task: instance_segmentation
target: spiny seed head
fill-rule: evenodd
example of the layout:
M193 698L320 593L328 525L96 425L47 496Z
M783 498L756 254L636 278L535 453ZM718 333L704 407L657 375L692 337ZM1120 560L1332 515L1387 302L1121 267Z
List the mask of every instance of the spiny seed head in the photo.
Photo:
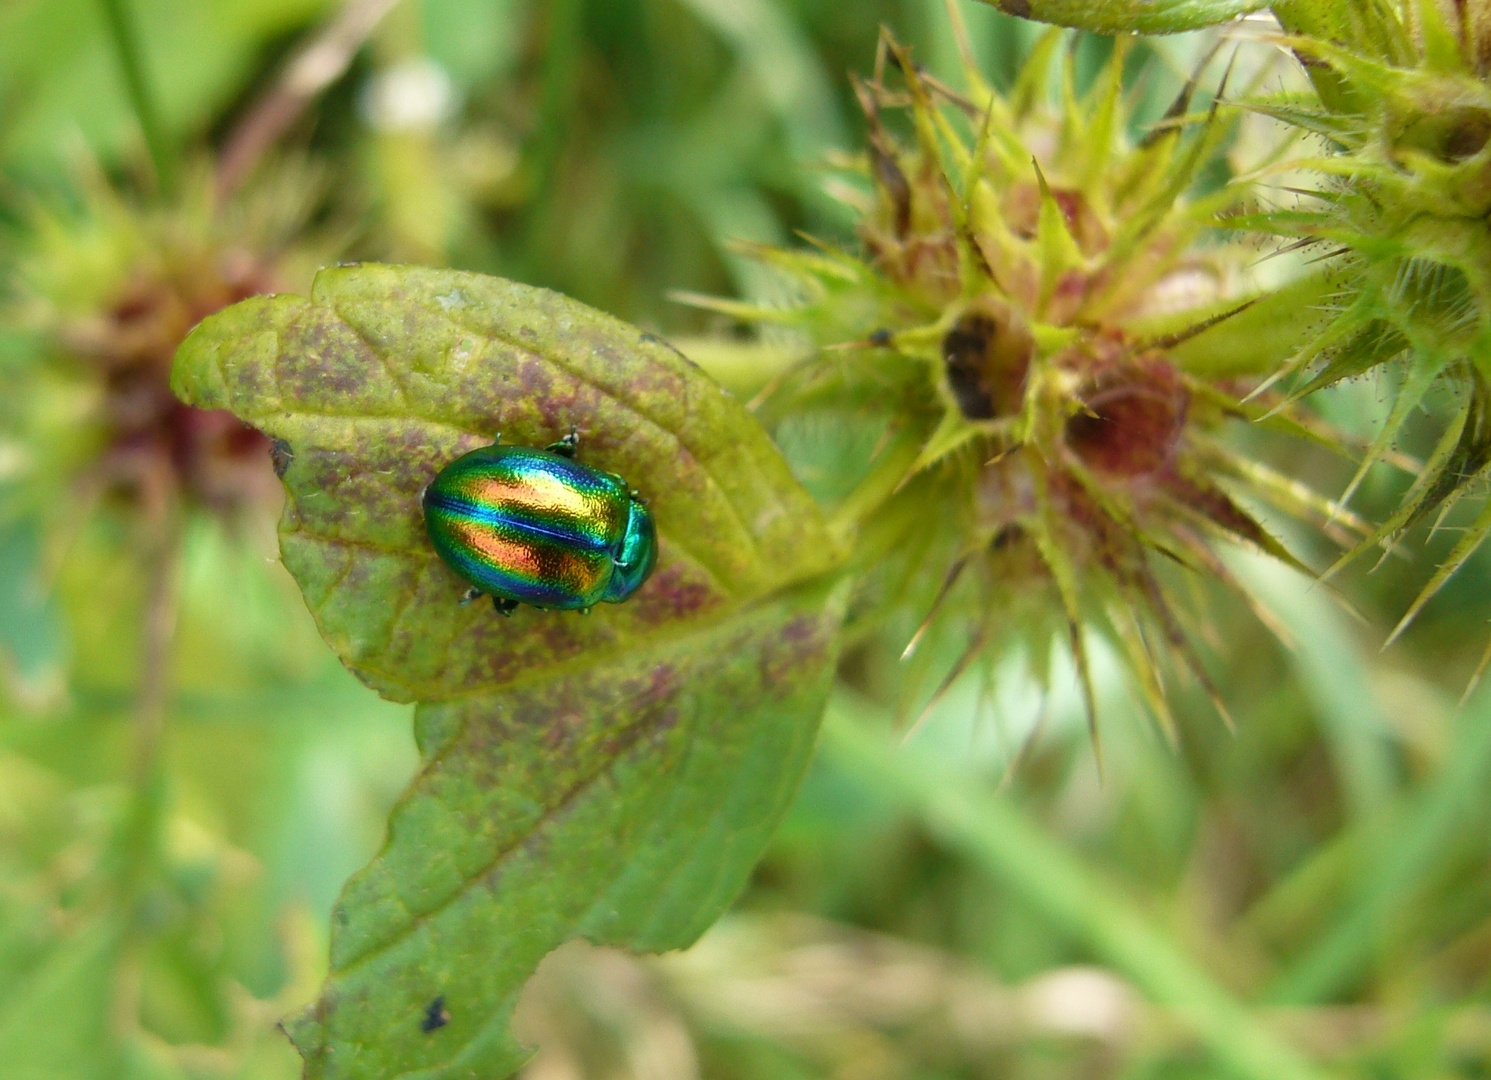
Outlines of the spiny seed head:
M822 350L775 386L760 409L764 420L781 425L837 400L879 420L883 430L844 509L859 534L864 574L860 618L869 624L908 609L927 617L912 646L938 621L965 626L969 643L942 688L998 639L1024 633L1040 656L1053 629L1064 629L1090 700L1085 627L1105 631L1129 661L1148 703L1168 730L1171 720L1155 665L1161 656L1211 687L1172 598L1173 565L1233 584L1216 545L1236 542L1290 558L1233 496L1294 490L1261 465L1235 457L1213 434L1226 417L1244 415L1230 395L1187 372L1171 349L1221 313L1241 285L1239 252L1207 237L1213 216L1246 196L1245 186L1198 195L1197 177L1218 159L1234 123L1214 108L1200 119L1190 115L1196 85L1188 84L1165 119L1147 132L1133 133L1123 70L1128 41L1121 39L1088 93L1078 94L1063 34L1047 35L1008 96L996 93L970 68L965 91L955 91L924 72L888 37L874 78L855 84L869 127L869 146L859 164L862 255L751 249L794 281L801 302L786 310L698 298L698 302L747 320L793 327Z
M277 496L266 438L225 411L201 411L181 404L169 390L169 374L176 347L200 319L246 297L280 290L302 269L287 242L298 229L305 187L286 205L284 197L308 179L302 175L248 191L241 201L223 209L213 205L205 179L175 206L141 205L120 194L98 174L84 172L76 206L32 210L34 246L18 260L17 319L38 333L43 361L27 372L35 416L70 417L56 439L70 447L58 457L94 490L106 490L152 506L176 496L223 512ZM71 401L61 414L47 402Z
M1259 101L1257 107L1320 137L1323 154L1288 165L1315 169L1326 179L1321 194L1301 208L1239 219L1239 223L1315 245L1328 256L1321 272L1337 275L1332 310L1317 334L1279 374L1291 400L1389 363L1405 369L1389 415L1342 498L1348 500L1371 466L1383 458L1436 383L1457 389L1459 406L1427 466L1394 515L1346 554L1336 568L1375 546L1390 544L1436 509L1482 483L1491 457L1491 433L1481 419L1491 374L1491 6L1483 0L1403 0L1352 6L1355 17L1347 29L1289 9L1282 17L1319 97ZM1467 532L1401 622L1395 636L1491 531L1491 520Z

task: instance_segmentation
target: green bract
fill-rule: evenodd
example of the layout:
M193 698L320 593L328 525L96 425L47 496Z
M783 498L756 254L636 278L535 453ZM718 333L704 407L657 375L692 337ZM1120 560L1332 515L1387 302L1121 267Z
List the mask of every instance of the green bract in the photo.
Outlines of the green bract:
M1396 513L1342 559L1342 563L1380 544L1390 545L1419 522L1478 488L1491 472L1491 430L1485 421L1491 394L1491 104L1491 10L1482 0L1443 6L1429 0L1345 4L1298 0L1275 6L1294 51L1306 61L1317 99L1269 101L1261 107L1321 138L1326 153L1297 164L1320 172L1325 182L1301 207L1238 221L1310 244L1329 255L1342 283L1319 333L1284 368L1294 398L1391 363L1401 366L1401 379L1388 417L1348 489L1347 498L1374 462L1381 460L1437 384L1451 387L1459 398L1433 452ZM1491 532L1491 509L1483 509L1401 619L1394 638Z
M505 1076L524 1058L506 1026L517 992L543 955L570 937L657 951L689 944L735 896L793 793L809 754L835 662L840 601L828 578L840 555L819 511L744 407L664 342L556 294L474 274L364 265L321 272L309 297L252 298L207 320L183 343L172 378L177 393L197 407L229 408L271 436L287 494L280 550L328 642L363 680L391 699L414 702L423 767L392 817L385 851L348 884L334 918L330 975L319 1002L287 1026L313 1077ZM514 443L542 444L572 425L585 433L586 460L644 490L659 523L661 556L654 578L626 604L601 606L589 619L496 620L484 606L454 604L455 581L426 538L419 492L444 465L501 432Z

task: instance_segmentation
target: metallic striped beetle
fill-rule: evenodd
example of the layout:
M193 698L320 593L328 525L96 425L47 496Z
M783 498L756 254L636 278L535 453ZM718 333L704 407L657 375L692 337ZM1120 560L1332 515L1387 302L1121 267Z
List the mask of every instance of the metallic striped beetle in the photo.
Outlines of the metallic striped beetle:
M436 553L472 587L463 602L490 594L499 613L509 616L522 602L543 609L588 611L596 602L621 603L634 593L653 571L657 556L657 538L652 515L640 498L619 476L574 461L578 440L574 432L544 449L494 444L465 454L446 465L421 494L427 531Z

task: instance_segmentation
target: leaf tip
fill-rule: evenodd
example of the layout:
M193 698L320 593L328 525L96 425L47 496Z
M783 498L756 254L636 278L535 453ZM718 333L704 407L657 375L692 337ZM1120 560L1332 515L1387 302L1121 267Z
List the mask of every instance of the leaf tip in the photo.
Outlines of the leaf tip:
M197 324L178 347L174 357L170 379L170 389L184 404L203 409L234 408L226 368L253 365L273 366L279 329L307 303L302 297L286 294L251 297L212 314Z

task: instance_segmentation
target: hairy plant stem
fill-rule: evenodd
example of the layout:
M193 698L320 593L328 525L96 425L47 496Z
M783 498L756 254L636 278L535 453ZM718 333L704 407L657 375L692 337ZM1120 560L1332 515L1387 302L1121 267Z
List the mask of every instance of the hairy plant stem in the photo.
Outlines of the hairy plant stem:
M182 537L179 503L172 485L159 476L147 476L158 482L146 484L144 562L146 585L140 625L140 674L134 712L133 800L119 836L119 895L125 919L114 985L113 1015L116 1032L138 1033L141 987L141 962L152 931L144 916L161 849L162 823L168 798L160 752L171 695L170 661L176 626L178 577Z
M125 0L99 0L108 30L119 61L127 92L151 160L159 193L168 199L174 195L176 188L175 161L170 144L151 93L138 38Z

